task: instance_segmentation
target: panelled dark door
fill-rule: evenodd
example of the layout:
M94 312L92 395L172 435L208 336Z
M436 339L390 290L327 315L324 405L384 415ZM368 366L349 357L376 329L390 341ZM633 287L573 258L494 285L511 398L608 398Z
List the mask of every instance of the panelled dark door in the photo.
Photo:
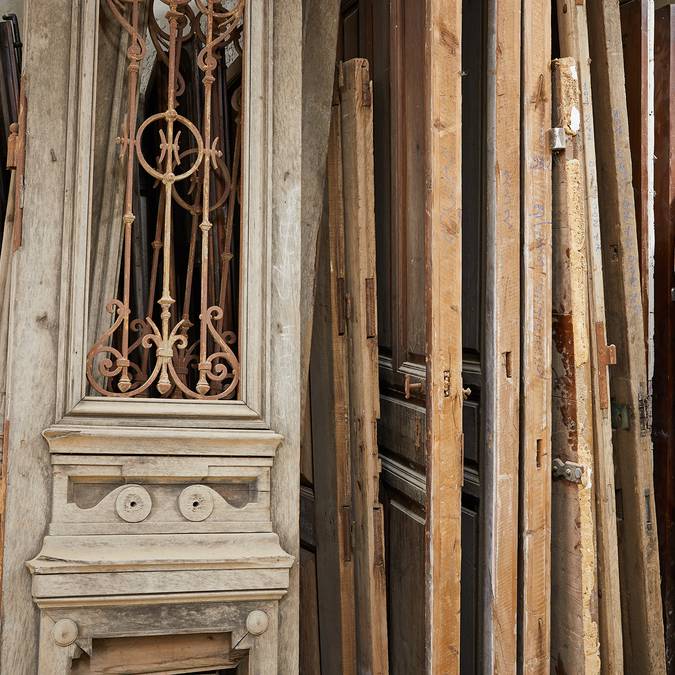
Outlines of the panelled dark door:
M338 56L342 60L360 56L370 60L374 91L374 131L381 417L378 431L379 449L382 462L381 499L385 508L385 534L388 583L388 605L390 672L394 675L424 672L425 658L425 478L426 403L423 392L406 397L411 384L424 382L426 371L425 258L425 100L424 81L425 2L418 0L343 0ZM483 1L465 0L463 26L463 306L464 386L472 390L464 406L465 459L462 528L462 621L461 672L468 674L480 671L480 554L481 500L480 461L482 443L481 406L483 319L483 206L484 32Z

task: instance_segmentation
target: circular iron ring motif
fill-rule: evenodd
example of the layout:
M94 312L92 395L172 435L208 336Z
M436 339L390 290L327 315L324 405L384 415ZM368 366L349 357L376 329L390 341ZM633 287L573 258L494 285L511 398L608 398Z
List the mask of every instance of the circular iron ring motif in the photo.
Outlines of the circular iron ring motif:
M155 114L146 119L138 129L136 140L136 149L138 160L148 174L156 178L164 183L170 178L173 183L184 180L194 173L198 169L202 162L205 154L203 140L199 131L195 124L185 117L179 114L174 110ZM187 128L193 136L197 144L197 156L194 162L188 170L181 174L166 173L162 173L150 165L144 156L142 150L142 137L149 125L158 120L173 121L173 124L179 124ZM173 147L166 147L166 153L173 153ZM175 144L178 136L174 136L173 143Z

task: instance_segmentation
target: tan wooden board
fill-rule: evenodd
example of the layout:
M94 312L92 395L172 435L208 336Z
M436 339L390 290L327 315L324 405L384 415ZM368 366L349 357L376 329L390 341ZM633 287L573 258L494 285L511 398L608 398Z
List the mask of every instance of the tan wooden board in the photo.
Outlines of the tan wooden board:
M588 34L590 38L590 67L595 98L594 104L601 232L608 339L616 345L617 363L610 371L611 399L615 409L614 456L617 468L617 503L625 667L626 672L665 673L665 662L657 531L654 499L650 407L645 353L644 324L635 205L632 183L632 160L630 152L619 5L613 2L595 0L588 3Z
M520 289L520 186L521 0L509 0L502 3L490 3L487 48L488 74L486 147L487 151L487 184L486 349L485 426L486 448L485 484L486 496L486 557L489 566L485 613L486 633L485 668L494 672L514 673L517 665L517 647L520 415L519 411L520 379L521 300Z
M426 250L427 334L427 451L426 536L427 673L459 673L460 657L461 495L463 477L462 392L461 271L461 51L462 3L457 0L431 0L428 4L426 50L426 69L428 100L426 127L427 150Z
M586 196L583 165L575 156L570 138L566 151L556 155L553 168L553 366L552 371L553 411L552 461L571 462L579 466L579 482L560 477L554 480L552 491L552 595L557 601L552 604L551 627L551 662L559 672L587 674L600 672L596 552L593 490L594 470L594 452L591 361L590 351L591 331L588 307L588 282L586 228ZM574 118L579 109L579 91L575 59L568 58L554 61L554 125L565 128L565 121Z
M520 458L521 556L520 583L522 599L519 641L519 660L523 673L548 673L550 636L551 456L551 364L552 276L551 152L548 137L551 115L551 76L550 67L551 39L550 24L551 0L534 0L523 4L522 71L522 270L523 313L522 317L521 454Z
M375 248L372 86L370 80L368 62L363 59L353 59L343 64L340 80L345 244L345 285L348 298L349 392L350 437L352 454L354 527L355 548L354 559L356 602L357 660L359 671L382 675L388 672L386 597L382 506L379 501L379 481L380 467L377 442L377 420L379 413L378 359Z
M588 32L585 6L580 5L565 13L559 2L558 11L561 51L564 56L574 58L576 63L580 94L578 121L567 120L572 134L572 153L581 162L585 187L591 338L590 343L593 384L593 401L595 466L594 487L595 491L600 641L603 673L623 673L623 642L621 622L615 487L609 396L609 366L613 360L613 350L608 347L605 326L605 306L596 162L596 130L594 122L593 101L589 64Z

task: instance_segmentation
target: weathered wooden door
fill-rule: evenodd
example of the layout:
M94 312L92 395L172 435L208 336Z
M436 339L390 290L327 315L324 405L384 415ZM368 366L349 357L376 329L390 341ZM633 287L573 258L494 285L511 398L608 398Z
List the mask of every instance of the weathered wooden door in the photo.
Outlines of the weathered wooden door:
M359 56L370 60L373 83L380 379L379 451L382 463L381 500L384 505L388 601L390 669L391 674L424 673L428 636L425 585L425 538L427 471L427 409L433 402L426 399L428 294L425 241L428 158L426 126L431 102L425 84L425 44L428 26L427 4L418 0L344 0L337 58L344 60ZM465 0L463 7L463 101L462 121L463 167L462 267L463 381L470 390L463 409L464 443L464 488L462 498L461 672L478 673L480 648L480 596L481 486L480 459L482 443L481 405L483 321L484 211L482 196L484 184L483 141L484 127L484 4L478 0Z

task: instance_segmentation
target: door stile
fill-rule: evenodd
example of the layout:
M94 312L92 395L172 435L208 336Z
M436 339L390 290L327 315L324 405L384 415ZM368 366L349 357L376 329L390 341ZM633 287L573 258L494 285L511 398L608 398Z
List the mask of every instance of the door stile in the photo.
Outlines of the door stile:
M431 673L459 673L460 639L461 498L463 478L461 286L461 28L462 7L460 0L427 0L426 74L428 91L427 130L426 266L427 320L427 509L426 533L427 671Z

